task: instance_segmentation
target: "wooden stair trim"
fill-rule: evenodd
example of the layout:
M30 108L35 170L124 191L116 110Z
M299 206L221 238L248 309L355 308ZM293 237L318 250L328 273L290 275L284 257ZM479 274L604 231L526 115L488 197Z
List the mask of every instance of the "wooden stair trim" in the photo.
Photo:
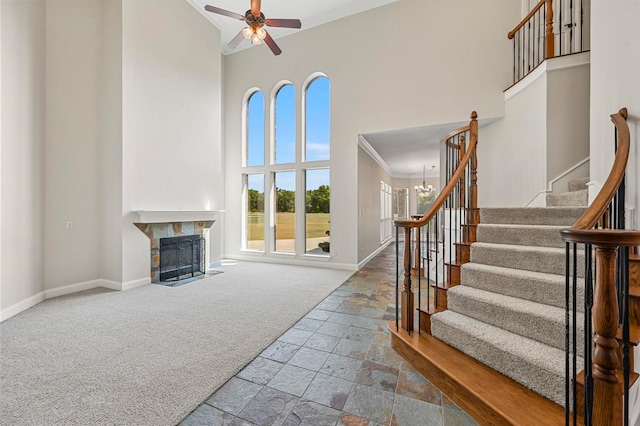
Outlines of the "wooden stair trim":
M441 312L445 311L446 310L438 307L433 304L430 304L426 307L421 307L417 309L422 313L430 315Z
M638 346L639 343L640 345L640 325L630 324L629 330L630 338L630 342L629 342L631 346ZM618 330L616 337L617 340L622 341L622 327L619 327Z
M629 388L631 388L636 382L640 375L635 372L631 372L629 380ZM584 385L584 370L577 374L576 379L577 384L583 387ZM620 383L622 387L624 383L623 373L622 370L616 370L616 374Z
M629 289L629 296L632 297L636 298L640 298L640 286L631 286L630 284Z
M414 333L410 335L403 331L397 332L394 322L389 324L393 348L454 402L481 425L555 426L564 424L565 418L564 408L512 380L430 335Z

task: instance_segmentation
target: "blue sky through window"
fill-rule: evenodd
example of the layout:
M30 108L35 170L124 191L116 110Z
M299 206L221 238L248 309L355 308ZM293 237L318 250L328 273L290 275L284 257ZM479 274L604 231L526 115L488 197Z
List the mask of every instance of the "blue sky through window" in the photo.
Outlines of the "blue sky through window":
M265 127L264 96L260 90L251 95L248 102L247 115L247 166L259 166L264 165L264 154L265 144L264 131Z
M325 77L318 77L308 86L306 96L305 116L306 120L306 161L330 160L330 86L329 79Z
M287 84L282 87L277 93L275 103L275 164L295 163L295 142L296 138L295 129L295 122L296 118L295 109L295 90L293 85Z

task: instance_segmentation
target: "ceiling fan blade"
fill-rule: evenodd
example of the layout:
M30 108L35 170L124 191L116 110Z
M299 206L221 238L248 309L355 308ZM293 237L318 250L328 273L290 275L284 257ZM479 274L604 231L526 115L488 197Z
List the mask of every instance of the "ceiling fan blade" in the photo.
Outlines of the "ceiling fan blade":
M276 27L293 28L300 29L302 25L300 19L266 19L265 22L266 26Z
M261 0L251 0L251 11L253 15L258 16L260 15L261 11Z
M207 5L206 4L205 9L206 10L213 13L214 13L240 20L245 20L244 16L239 14L222 9L213 6Z
M276 43L268 32L266 32L266 36L264 40L264 41L273 53L275 56L279 55L283 52L282 51Z
M235 49L245 38L243 34L242 30L228 43L228 47Z

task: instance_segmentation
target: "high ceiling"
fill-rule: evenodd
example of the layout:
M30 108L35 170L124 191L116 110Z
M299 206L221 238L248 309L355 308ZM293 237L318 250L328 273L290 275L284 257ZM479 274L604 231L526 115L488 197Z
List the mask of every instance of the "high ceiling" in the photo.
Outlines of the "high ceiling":
M262 0L261 7L263 14L268 18L293 18L302 20L302 30L296 30L280 28L268 28L269 33L276 39L338 19L393 2L398 0L266 0ZM186 0L199 11L221 31L221 49L224 54L228 54L251 47L250 43L245 41L237 48L233 50L229 49L227 45L245 25L242 21L208 12L203 9L206 4L243 15L250 7L250 0Z
M375 153L377 158L394 177L422 177L423 167L437 166L426 176L439 177L439 144L443 137L451 131L467 124L469 121L407 129L401 129L377 133L365 134L361 136ZM302 29L267 28L270 34L276 39L338 19L391 3L399 0L261 0L261 10L267 18L296 18L302 20ZM226 46L245 25L242 21L205 11L204 6L209 5L243 15L250 8L251 0L185 0L189 3L221 31L221 49L223 54L230 54L253 46L246 40L239 47L233 50Z

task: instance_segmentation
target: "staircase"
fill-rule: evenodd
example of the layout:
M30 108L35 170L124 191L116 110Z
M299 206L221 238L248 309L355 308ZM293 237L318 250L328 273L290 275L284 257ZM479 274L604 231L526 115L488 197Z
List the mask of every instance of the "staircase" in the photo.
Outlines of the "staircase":
M555 193L547 194L546 199L546 207L569 206L587 206L588 202L588 191L587 184L589 181L589 176L581 179L575 180L569 182L569 191L562 193Z
M564 405L565 356L564 352L565 250L559 231L572 225L586 209L578 207L551 207L547 208L510 208L480 209L481 220L477 228L477 242L471 246L471 261L461 267L461 285L450 288L447 295L448 309L431 317L432 335L560 405ZM583 280L578 295L578 306L583 305ZM578 325L584 322L578 311ZM577 270L584 270L584 266L579 265Z

